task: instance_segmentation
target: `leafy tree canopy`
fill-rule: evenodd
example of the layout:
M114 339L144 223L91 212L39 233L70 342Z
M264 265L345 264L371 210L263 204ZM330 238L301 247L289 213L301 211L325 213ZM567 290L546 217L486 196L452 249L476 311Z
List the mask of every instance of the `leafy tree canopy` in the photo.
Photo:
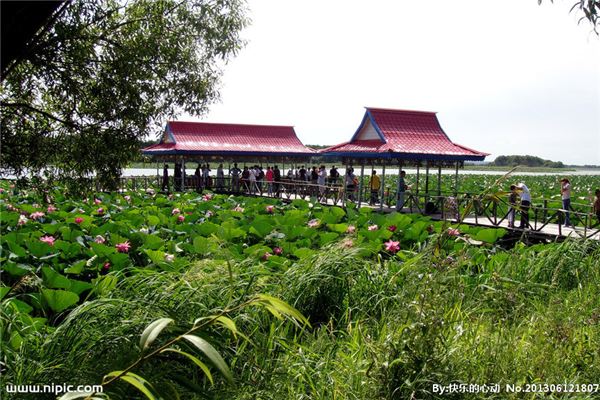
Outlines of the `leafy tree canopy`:
M222 67L244 44L239 32L247 23L243 0L74 0L23 59L3 81L0 91L2 151L0 157L0 168L21 175L25 170L38 171L48 165L56 167L62 177L79 177L95 172L103 182L110 182L139 151L140 140L150 133L156 133L165 120L181 111L196 115L205 113L209 104L218 99L218 85Z
M539 157L528 155L503 155L496 157L492 164L492 165L501 166L516 166L521 165L533 167L563 168L564 166L563 162L557 161L545 160Z
M572 5L571 11L578 9L584 14L579 21L587 19L592 25L595 33L599 35L598 27L600 12L600 0L578 0ZM543 0L538 0L538 4L542 4ZM549 1L554 2L554 0Z

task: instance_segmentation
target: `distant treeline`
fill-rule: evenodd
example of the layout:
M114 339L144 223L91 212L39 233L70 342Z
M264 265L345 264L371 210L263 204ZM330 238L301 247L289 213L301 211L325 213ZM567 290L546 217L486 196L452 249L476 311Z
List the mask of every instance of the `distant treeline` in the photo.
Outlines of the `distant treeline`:
M309 144L305 146L311 148L312 148L316 150L324 149L332 146L330 145L323 145Z
M545 160L541 158L533 156L528 155L524 156L520 155L501 155L496 158L490 165L501 166L514 166L521 165L533 167L563 168L566 166L562 162L558 161Z

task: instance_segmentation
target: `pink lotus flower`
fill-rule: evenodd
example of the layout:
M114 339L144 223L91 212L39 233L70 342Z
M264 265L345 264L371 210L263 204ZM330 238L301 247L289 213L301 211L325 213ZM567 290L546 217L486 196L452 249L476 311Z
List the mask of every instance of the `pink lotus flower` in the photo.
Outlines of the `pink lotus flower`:
M118 252L121 253L126 253L130 250L131 246L128 240L127 242L116 244L115 246Z
M57 208L52 205L49 205L47 208L47 213L51 213L57 210Z
M243 213L244 212L244 208L243 208L238 205L236 205L236 207L232 209L234 211Z
M457 229L452 228L448 228L447 233L450 236L458 236L460 235L460 231Z
M264 261L268 260L272 255L271 253L267 252L266 252L262 255L261 259Z
M368 231L374 231L379 229L378 225L374 224L369 226L368 227Z
M274 206L272 205L267 205L265 208L265 210L267 213L271 213L271 215L274 211Z
M394 225L389 225L387 229L392 232L395 232L397 229L398 228Z
M395 253L400 250L400 242L390 240L384 243L385 249L386 251L390 252Z
M179 208L174 208L172 211L172 215L180 214L181 212Z
M281 255L283 253L283 249L280 247L274 247L273 249L273 253L276 255Z
M165 261L168 262L173 262L175 258L176 257L172 254L170 254L166 253L165 256Z
M185 220L185 216L183 215L179 215L177 219L177 221L181 223L182 222Z
M352 248L354 245L354 241L350 238L345 238L345 239L341 241L341 246L345 248Z
M78 224L80 224L84 222L84 219L82 217L79 217L75 218L74 222Z
M98 208L97 210L97 214L101 214L100 215L104 213L104 209L102 208Z
M318 227L320 225L320 221L317 219L313 219L309 221L308 220L307 226L311 228Z
M44 217L46 215L42 212L37 211L39 212L34 212L30 215L31 219L36 220Z
M109 262L105 262L101 270L101 273L104 274L108 273L110 269L111 265Z
M205 194L203 197L203 201L209 201L213 198L212 194Z
M4 188L0 188L0 194L5 192Z
M102 203L102 200L101 200L97 198L94 199L94 204L98 205Z
M350 234L351 234L355 233L356 229L357 228L353 225L349 225L347 228L346 232Z
M128 203L131 199L132 198L128 195L125 195L124 198Z
M26 224L28 222L28 218L23 215L20 215L18 220L17 225L21 226L22 225Z
M99 244L103 244L107 241L106 240L103 236L99 235L97 235L94 240L94 242Z
M41 241L48 244L48 245L53 246L55 241L55 238L51 236L42 236L44 237L40 237L40 241Z

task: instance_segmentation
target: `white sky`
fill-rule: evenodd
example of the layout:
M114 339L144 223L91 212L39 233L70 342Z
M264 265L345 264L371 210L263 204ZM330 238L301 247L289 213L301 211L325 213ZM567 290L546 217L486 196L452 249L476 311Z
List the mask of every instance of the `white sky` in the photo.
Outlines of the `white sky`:
M539 7L536 0L302 0L248 0L251 25L243 33L249 44L226 66L222 82L221 99L201 121L293 126L304 144L336 144L350 139L364 115L364 106L436 111L443 128L453 141L492 154L487 160L502 154L530 154L571 164L600 164L600 41L586 20L577 25L580 12L568 13L575 0L547 0Z

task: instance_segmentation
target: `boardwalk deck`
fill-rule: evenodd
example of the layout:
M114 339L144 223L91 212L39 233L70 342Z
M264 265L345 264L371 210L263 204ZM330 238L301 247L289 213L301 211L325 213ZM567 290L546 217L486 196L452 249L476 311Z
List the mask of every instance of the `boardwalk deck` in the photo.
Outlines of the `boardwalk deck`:
M498 228L499 227L516 232L525 232L530 235L545 236L553 238L564 238L568 237L573 238L586 238L600 241L600 226L585 229L579 226L575 227L570 227L560 226L554 223L548 223L539 229L533 229L509 228L507 220L500 221L496 224L484 217L467 216L460 222L465 224ZM370 207L385 213L397 212L395 208L387 206L371 205L367 202L361 202L359 207ZM428 215L435 220L441 220L445 219L454 224L458 221L454 218L444 218L440 213ZM320 201L321 204L332 206L336 205L341 206L340 202L335 202L328 198L326 201ZM290 201L303 198L293 194L282 199ZM410 209L404 208L402 213L411 213ZM261 197L269 197L264 194ZM517 225L519 221L517 218Z

